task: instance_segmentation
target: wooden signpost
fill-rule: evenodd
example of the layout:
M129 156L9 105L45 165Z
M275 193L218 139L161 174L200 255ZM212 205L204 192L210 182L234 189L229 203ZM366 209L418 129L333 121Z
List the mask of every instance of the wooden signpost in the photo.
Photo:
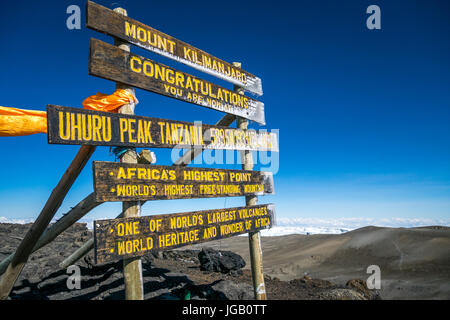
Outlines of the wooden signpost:
M130 43L188 65L189 66L238 85L247 91L258 95L262 95L262 88L261 79L245 71L235 67L231 64L215 57L186 43L161 32L142 23L130 18L116 13L112 10L95 3L87 1L87 19L86 26L97 31L122 39Z
M48 144L62 144L108 146L140 147L155 148L185 148L198 147L202 149L218 149L264 151L278 151L278 142L276 134L263 131L249 130L243 130L235 128L163 119L89 110L77 108L47 105Z
M95 263L104 263L115 259L142 256L156 250L172 249L184 246L221 239L268 228L272 225L274 218L274 208L273 204L232 208L150 216L135 218L125 218L94 221Z
M265 125L264 104L244 95L244 91L262 95L261 79L241 69L240 63L230 64L194 47L128 17L123 8L111 10L89 1L87 5L87 27L114 36L114 46L95 39L90 39L89 74L117 82L116 89L123 89L133 94L135 87L227 113L215 126L134 115L134 103L123 105L117 114L50 105L47 106L48 143L82 145L78 154L53 191L41 213L13 255L9 256L0 263L0 271L4 273L0 281L0 299L7 298L30 254L53 239L77 219L102 202L109 201L123 201L122 214L116 219L95 221L94 230L95 237L64 261L63 266L73 263L95 245L95 257L97 264L116 259L123 259L126 300L143 300L142 264L139 257L154 250L164 250L248 233L255 299L266 299L262 266L262 254L259 231L274 225L274 204L257 205L257 195L275 194L272 172L253 171L252 151L278 151L278 138L275 134L247 129L249 120ZM116 146L126 148L119 162L93 162L94 193L52 227L45 230L78 175L95 149L95 146ZM160 200L225 197L246 196L246 206L242 207L140 217L140 206L148 200ZM225 149L242 151L243 170L199 168L185 166L204 149ZM230 90L130 52L130 43L178 61L235 84L235 90ZM138 163L135 147L164 148L190 148L188 152L171 166L154 165ZM239 128L227 128L235 119Z
M217 169L186 167L179 167L143 164L133 164L93 161L95 201L125 201L148 200L186 199L197 198L228 197L234 196L274 194L273 177L271 172Z
M147 58L131 53L96 39L91 39L90 47L89 74L110 80L119 82L187 102L245 118L263 125L265 124L264 109L264 103L246 96L240 95L233 91L156 62Z

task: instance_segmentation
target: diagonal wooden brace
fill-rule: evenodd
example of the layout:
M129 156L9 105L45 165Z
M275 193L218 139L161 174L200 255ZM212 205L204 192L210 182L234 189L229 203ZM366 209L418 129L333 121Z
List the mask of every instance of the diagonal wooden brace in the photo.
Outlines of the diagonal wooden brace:
M49 227L42 235L34 247L32 253L38 250L46 245L52 241L63 232L93 209L103 202L96 202L94 198L94 193L91 193L74 207L66 214L60 219ZM0 275L4 273L13 258L15 253L12 253L0 262Z
M9 265L0 280L0 299L6 299L9 295L12 289L35 246L41 236L49 224L65 197L71 187L81 171L95 150L95 146L87 146L83 145L80 149L70 165L52 192L40 214L28 231L16 251Z

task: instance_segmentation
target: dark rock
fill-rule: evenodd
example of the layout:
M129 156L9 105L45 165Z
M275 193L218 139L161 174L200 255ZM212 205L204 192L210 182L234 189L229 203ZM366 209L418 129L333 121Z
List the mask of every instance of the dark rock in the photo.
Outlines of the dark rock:
M236 283L232 281L228 280L222 280L211 286L212 292L207 298L210 299L217 299L240 300L253 300L253 288L250 284L246 283Z
M319 295L319 299L324 300L368 300L365 296L354 290L338 288L339 289L334 289L324 292Z
M159 251L162 255L162 259L167 259L185 262L195 263L199 263L198 256L199 251L197 250L168 250L166 251Z
M289 282L291 285L296 286L302 288L321 288L319 289L333 288L336 286L335 285L329 281L325 280L318 279L314 279L309 276L304 276L303 278L291 280Z
M229 280L225 280L221 279L208 284L198 285L190 284L182 289L171 292L174 293L182 300L188 299L193 300L250 300L254 299L253 294L253 287L249 283L243 282L236 282Z
M245 262L241 256L237 254L230 251L219 251L209 248L203 248L198 254L198 259L200 263L200 269L204 271L237 274L241 274L242 272L241 268L245 267Z
M356 291L363 295L364 297L370 300L380 300L381 298L379 292L376 290L372 290L368 289L366 282L360 279L351 279L353 280L349 280L346 284L347 289L348 288Z

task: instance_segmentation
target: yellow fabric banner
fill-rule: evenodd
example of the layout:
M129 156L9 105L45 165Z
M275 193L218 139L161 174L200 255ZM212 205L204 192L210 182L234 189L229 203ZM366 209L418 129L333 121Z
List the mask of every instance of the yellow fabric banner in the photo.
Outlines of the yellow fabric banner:
M13 136L21 136L42 133L47 133L47 119L45 111L29 110L7 107L0 106L0 137ZM85 99L83 103L84 108L92 110L110 112L117 112L119 108L125 104L132 103L138 104L138 102L134 95L126 90L118 89L113 94L109 95L98 93Z
M39 133L47 133L47 127L46 112L44 111L27 110L15 108L11 108L0 106L0 136L21 136L34 134Z

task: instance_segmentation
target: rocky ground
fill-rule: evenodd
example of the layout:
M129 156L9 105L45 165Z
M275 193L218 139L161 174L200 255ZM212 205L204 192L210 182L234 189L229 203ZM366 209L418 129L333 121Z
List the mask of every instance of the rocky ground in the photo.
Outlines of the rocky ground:
M93 235L84 224L75 224L48 245L32 254L10 295L11 299L43 299L48 300L85 299L89 300L104 299L124 299L124 287L121 261L102 265L94 265L92 252L75 264L80 267L81 275L80 289L69 289L67 284L70 276L65 269L58 267L60 263ZM203 270L208 264L199 260L200 248L191 250L162 251L142 258L145 299L225 299L240 300L253 299L253 293L251 275L248 267L241 269L246 263L238 256L223 250L222 255L234 257L226 268L214 267L214 260L209 262L209 271ZM381 299L378 292L366 288L365 281L354 279L344 284L339 285L326 280L314 279L307 276L287 281L283 281L275 277L266 276L265 281L268 298L276 300L294 300L301 299L362 300ZM12 253L17 247L30 225L10 224L0 224L0 260ZM216 253L211 251L212 256Z
M380 296L386 300L414 300L419 299L450 300L450 228L443 226L431 226L412 228L393 228L368 226L341 234L318 234L310 235L294 234L276 237L262 237L262 246L264 258L264 274L286 281L302 278L305 274L315 279L324 279L343 286L351 279L369 279L369 266L378 266L380 271ZM233 237L225 240L208 242L208 246L216 249L232 251L242 256L246 262L250 260L247 237Z

